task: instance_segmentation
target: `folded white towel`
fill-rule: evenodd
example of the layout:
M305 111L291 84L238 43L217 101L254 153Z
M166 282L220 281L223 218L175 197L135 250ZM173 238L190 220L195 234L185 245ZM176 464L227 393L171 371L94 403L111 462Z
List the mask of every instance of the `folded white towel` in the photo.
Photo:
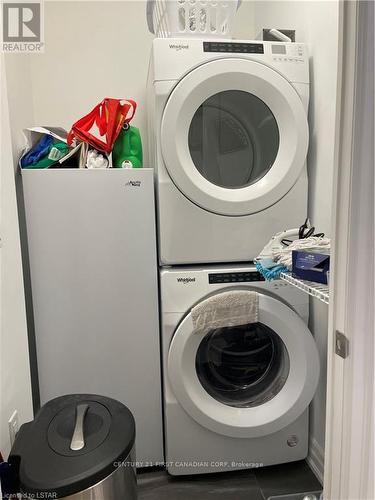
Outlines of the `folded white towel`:
M192 318L195 331L206 332L213 329L225 327L244 325L251 323L258 322L258 293L254 291L242 290L235 290L224 292L210 297L200 303L192 309Z

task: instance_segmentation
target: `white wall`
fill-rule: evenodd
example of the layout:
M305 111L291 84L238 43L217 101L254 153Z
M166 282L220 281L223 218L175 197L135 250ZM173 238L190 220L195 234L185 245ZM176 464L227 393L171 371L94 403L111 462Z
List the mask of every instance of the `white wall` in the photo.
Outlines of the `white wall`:
M310 145L308 155L309 193L309 217L318 230L330 235L331 227L331 210L332 198L336 100L338 44L338 1L288 1L279 0L275 1L256 1L255 6L255 35L264 28L296 29L296 40L308 44L311 57L310 67L311 89L309 113L310 135ZM314 335L320 354L322 374L316 395L311 406L310 423L310 457L313 461L312 465L318 468L317 472L321 475L323 468L325 428L326 366L328 315L328 307L312 298L310 305L310 327Z
M2 454L6 457L10 450L10 442L8 428L8 421L14 410L18 411L20 425L33 418L26 319L21 258L14 175L14 162L12 152L11 130L9 120L5 72L3 57L1 57L1 180L1 205L0 203L2 245L0 249L1 275L1 322L0 339L1 343L0 356L0 376L1 386L0 393L1 397L0 406L1 410L0 447ZM22 80L23 72L21 63L18 76ZM27 116L27 108L23 113ZM21 59L17 62L22 63Z
M6 70L7 90L12 148L15 168L17 165L17 161L24 146L24 141L22 129L33 126L34 125L32 84L30 66L31 61L29 56L25 54L8 54L4 56Z
M135 1L103 1L45 2L45 53L30 56L33 93L34 116L37 124L44 125L59 125L69 129L73 122L88 112L105 96L134 98L139 104L133 124L140 127L144 146L147 144L146 107L146 83L149 57L153 36L148 30L146 20L146 2L142 0ZM244 2L236 19L235 31L236 37L247 36L253 29L253 2ZM149 157L145 150L145 165Z

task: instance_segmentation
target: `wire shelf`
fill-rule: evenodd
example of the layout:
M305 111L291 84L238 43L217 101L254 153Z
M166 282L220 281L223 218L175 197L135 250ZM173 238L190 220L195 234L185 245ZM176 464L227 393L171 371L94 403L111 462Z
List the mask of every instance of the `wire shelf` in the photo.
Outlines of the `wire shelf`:
M329 287L326 285L302 280L292 276L292 274L286 273L281 273L281 279L296 287L301 290L310 295L320 300L326 304L329 304Z

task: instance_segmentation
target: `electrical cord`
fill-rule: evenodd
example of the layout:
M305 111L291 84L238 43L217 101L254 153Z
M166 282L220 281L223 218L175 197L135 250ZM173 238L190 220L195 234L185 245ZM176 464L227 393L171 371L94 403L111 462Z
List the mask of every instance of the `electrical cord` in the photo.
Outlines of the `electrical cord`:
M299 240L308 238L312 237L319 238L324 238L325 234L326 233L320 232L322 233L315 233L315 227L311 226L310 222L308 218L306 218L305 223L300 226L298 234L298 238ZM294 240L286 239L281 240L282 245L288 246L293 243Z

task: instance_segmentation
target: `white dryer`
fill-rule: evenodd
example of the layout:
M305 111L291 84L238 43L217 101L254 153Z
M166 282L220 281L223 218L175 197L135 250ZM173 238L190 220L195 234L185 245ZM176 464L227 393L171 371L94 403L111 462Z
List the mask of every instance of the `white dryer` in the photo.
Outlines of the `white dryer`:
M167 468L170 473L176 475L212 472L255 467L299 460L308 456L308 407L315 392L319 377L319 358L314 339L307 326L308 314L308 297L283 281L265 282L253 266L234 265L208 268L186 267L161 270L162 351L165 427L165 448ZM258 291L259 315L258 321L247 325L220 327L205 332L194 329L192 316L194 307L208 297L237 289Z
M308 145L307 113L309 97L309 75L307 49L303 44L278 42L218 41L154 39L148 78L148 103L151 164L156 168L157 182L160 262L167 265L197 263L251 261L275 233L290 227L298 227L305 218L307 210L307 183L306 156Z

